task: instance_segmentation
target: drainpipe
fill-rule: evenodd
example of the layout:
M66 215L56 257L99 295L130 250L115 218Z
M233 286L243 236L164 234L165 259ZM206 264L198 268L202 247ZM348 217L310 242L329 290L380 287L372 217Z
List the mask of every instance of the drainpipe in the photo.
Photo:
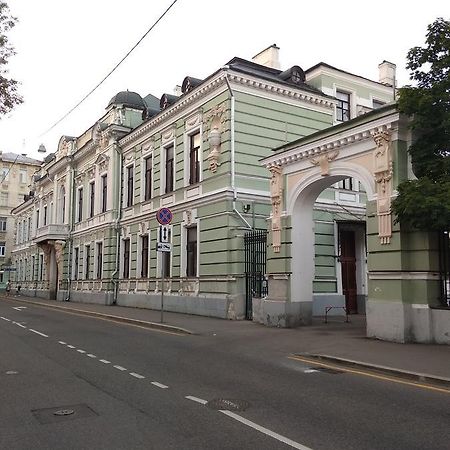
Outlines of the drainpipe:
M119 160L119 174L118 179L119 183L118 192L117 199L118 197L118 203L117 214L115 222L116 236L116 266L114 271L111 276L111 280L114 286L113 297L113 305L117 305L118 287L118 281L116 277L119 272L120 240L120 224L122 209L122 200L121 196L122 188L122 173L123 165L122 150L116 140L113 145L114 150L117 152Z
M235 212L245 224L247 229L253 229L248 222L236 208L237 192L235 181L235 96L228 79L228 74L229 73L225 72L225 81L230 94L231 100L230 134L231 146L230 150L231 154L230 158L231 160L231 187L233 191L233 212ZM229 66L225 66L221 69L227 71L231 68Z
M69 228L68 239L69 243L68 260L68 275L67 279L68 283L68 289L67 296L64 301L70 301L71 295L71 283L72 261L72 252L73 248L72 243L73 240L72 235L74 227L75 213L75 181L75 171L71 163L70 170L70 205L65 205L65 210L69 209L70 213L69 222ZM71 162L73 161L73 157L71 157Z

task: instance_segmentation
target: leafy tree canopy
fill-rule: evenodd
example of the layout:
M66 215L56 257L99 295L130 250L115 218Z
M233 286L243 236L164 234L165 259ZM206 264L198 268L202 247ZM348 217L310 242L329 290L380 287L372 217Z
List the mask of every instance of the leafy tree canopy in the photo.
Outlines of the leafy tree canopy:
M7 33L14 27L17 21L15 17L11 16L7 3L0 1L0 116L8 113L17 105L23 102L22 97L17 93L18 82L8 77L7 65L9 61L9 58L15 54L14 49L8 41Z
M408 86L401 88L398 104L399 110L411 117L411 127L413 131L413 143L409 148L414 173L418 179L401 183L398 188L399 196L393 201L393 210L397 216L397 221L420 229L433 230L448 230L450 226L450 21L439 18L427 28L426 47L413 47L407 54L407 69L411 70L410 79L416 82L416 86Z

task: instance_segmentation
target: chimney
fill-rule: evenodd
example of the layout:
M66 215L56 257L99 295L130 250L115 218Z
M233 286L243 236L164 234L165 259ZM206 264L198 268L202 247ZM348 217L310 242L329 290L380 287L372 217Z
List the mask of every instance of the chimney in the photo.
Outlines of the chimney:
M182 94L182 87L180 85L176 85L173 90L175 96L181 96Z
M252 59L253 62L272 68L276 69L280 69L279 52L280 48L275 44L273 44L255 55Z
M383 62L378 65L379 71L379 82L385 85L395 87L396 73L396 65L392 63L385 60Z

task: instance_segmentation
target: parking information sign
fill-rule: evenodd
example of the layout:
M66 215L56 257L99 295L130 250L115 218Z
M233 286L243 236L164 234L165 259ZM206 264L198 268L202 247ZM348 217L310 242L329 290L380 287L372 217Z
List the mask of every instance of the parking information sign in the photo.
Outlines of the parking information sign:
M168 225L172 222L173 215L170 209L168 208L163 207L158 210L156 214L157 221L162 225Z

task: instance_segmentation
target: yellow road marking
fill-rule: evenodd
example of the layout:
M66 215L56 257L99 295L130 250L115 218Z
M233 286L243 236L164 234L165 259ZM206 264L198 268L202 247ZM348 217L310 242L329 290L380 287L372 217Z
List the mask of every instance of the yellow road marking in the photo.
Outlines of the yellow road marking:
M397 383L439 392L443 393L450 394L450 390L429 385L415 382L411 382L392 377L375 374L359 370L347 368L342 366L319 362L315 360L310 359L302 357L294 356L288 356L289 359L291 359L309 363L309 364L316 365L339 370L350 373L361 375L378 379L385 381L389 381Z

